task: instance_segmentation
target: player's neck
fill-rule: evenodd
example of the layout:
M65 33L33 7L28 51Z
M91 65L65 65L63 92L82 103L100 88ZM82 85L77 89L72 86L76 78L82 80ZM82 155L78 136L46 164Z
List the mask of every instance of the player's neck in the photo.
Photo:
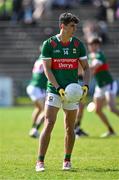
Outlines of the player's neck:
M60 41L64 43L69 42L71 37L67 36L67 34L62 31L61 31L59 35L58 33L58 39L59 37Z

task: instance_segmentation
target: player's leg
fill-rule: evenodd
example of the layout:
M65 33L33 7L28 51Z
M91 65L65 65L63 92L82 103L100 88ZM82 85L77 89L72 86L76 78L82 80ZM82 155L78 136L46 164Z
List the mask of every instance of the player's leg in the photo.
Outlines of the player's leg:
M34 107L35 105L32 115L32 128L29 133L30 136L33 137L38 137L39 135L38 130L39 128L42 124L44 120L44 111L43 113L44 106L44 102L40 101L38 101L38 100L34 102Z
M42 171L42 168L41 168L44 163L44 160L45 156L50 140L51 133L55 123L58 110L59 110L58 108L47 105L46 104L45 111L45 117L44 126L42 131L40 135L39 142L38 156L38 160L36 166L36 171Z
M34 105L35 104L34 112L33 110L32 117L34 125L37 129L39 128L43 121L44 115L44 103L45 103L44 99L40 99L40 100L35 101Z
M113 83L109 85L107 91L106 90L105 95L107 103L107 104L109 107L110 111L117 115L118 117L119 115L119 110L116 105L116 100L115 102L116 98L117 88L117 84L115 80Z
M37 103L40 112L39 113L38 117L37 117L36 121L35 125L36 123L36 127L38 130L44 121L44 110L45 100L46 94L46 90L42 89L39 89L39 94L38 92L37 98L40 100L37 101L38 105Z
M86 106L82 103L79 103L79 109L78 107L77 112L75 124L75 128L78 126L80 126L82 121L83 114L84 110L84 106Z
M27 92L27 93L31 99L34 104L34 109L32 115L32 127L29 133L30 136L33 137L37 137L39 136L38 129L41 124L42 124L43 120L43 115L39 113L42 113L44 108L45 94L45 90L43 90L38 87L32 86L34 85L29 85L26 90Z
M40 136L40 145L39 154L44 156L46 153L47 148L49 143L51 133L55 123L58 110L60 109L58 108L46 105L45 111L46 113L45 112L45 117L44 126Z
M55 123L58 111L59 111L59 107L61 106L61 102L60 97L51 93L49 93L46 99L45 109L45 113L44 126L40 135L39 141L38 156L38 160L36 166L36 171L43 171L44 169L44 160L45 156L50 140L51 133Z
M75 126L75 130L74 128L75 134L77 138L81 136L88 136L88 135L85 131L80 128L81 127L82 117L83 119L84 107L85 107L84 103L79 102L81 103L79 103L79 108L78 108L76 117Z
M65 134L65 139L64 144L65 142L64 146L65 150L64 149L65 155L63 165L63 170L69 170L71 167L71 163L70 161L73 148L75 140L74 127L76 116L77 109L76 111L76 109L74 110L64 110L64 115L65 113L64 118Z
M105 87L101 88L97 86L96 85L93 100L95 104L95 111L97 115L98 115L100 119L104 124L107 128L108 130L108 132L102 135L102 137L109 136L115 134L113 129L110 123L109 122L107 117L103 111L104 106L105 102L105 94L107 87L108 86L103 86Z
M119 116L119 108L118 110L116 104L115 100L115 96L113 94L109 94L108 98L107 99L107 103L111 112L112 112L118 116Z
M107 128L109 133L107 135L110 134L110 135L115 133L114 132L114 131L110 123L109 122L107 117L103 111L104 99L105 98L101 98L97 97L99 98L94 98L95 107L95 111L96 113L100 118L103 123L104 123ZM104 135L106 136L106 134Z
M43 123L44 121L44 108L43 108L37 119L36 124L36 128L39 129Z

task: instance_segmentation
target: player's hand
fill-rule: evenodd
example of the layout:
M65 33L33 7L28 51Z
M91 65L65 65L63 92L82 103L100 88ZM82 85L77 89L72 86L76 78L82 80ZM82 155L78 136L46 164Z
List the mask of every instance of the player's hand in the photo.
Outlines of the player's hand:
M88 85L83 85L85 86L82 86L83 93L81 99L80 100L81 102L85 101L85 97L86 97L88 93L89 87Z
M63 101L65 100L65 91L62 87L58 87L57 90L60 96Z

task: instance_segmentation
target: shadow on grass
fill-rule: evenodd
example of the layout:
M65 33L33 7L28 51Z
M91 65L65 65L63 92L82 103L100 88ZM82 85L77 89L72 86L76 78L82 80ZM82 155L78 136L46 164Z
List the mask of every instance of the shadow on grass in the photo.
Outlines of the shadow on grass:
M83 137L80 138L83 139L81 138L86 139L100 139L98 140L103 139L112 139L110 140L114 139L118 139L119 137L119 135L116 136L106 137L93 136ZM79 137L78 139L80 139Z
M119 172L119 169L115 168L117 169L109 168L94 168L88 167L90 168L84 168L83 171L90 171L91 173L91 171L94 172ZM79 169L79 171L82 171L82 170Z
M84 168L82 169L78 168L74 168L71 170L66 172L81 172L84 171L97 172L106 172L104 173L109 172L119 172L119 169L115 168L117 169L107 168L94 168L88 167L90 168ZM63 171L65 172L67 171Z

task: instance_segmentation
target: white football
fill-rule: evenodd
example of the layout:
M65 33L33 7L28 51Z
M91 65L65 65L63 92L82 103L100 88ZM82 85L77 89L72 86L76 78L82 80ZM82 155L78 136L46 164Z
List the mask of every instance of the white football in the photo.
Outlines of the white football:
M90 102L87 106L87 111L89 112L93 112L95 109L95 103L94 102Z
M72 83L68 85L67 85L65 89L65 97L67 102L75 102L73 103L78 102L79 102L82 96L83 92L82 87L77 83Z

